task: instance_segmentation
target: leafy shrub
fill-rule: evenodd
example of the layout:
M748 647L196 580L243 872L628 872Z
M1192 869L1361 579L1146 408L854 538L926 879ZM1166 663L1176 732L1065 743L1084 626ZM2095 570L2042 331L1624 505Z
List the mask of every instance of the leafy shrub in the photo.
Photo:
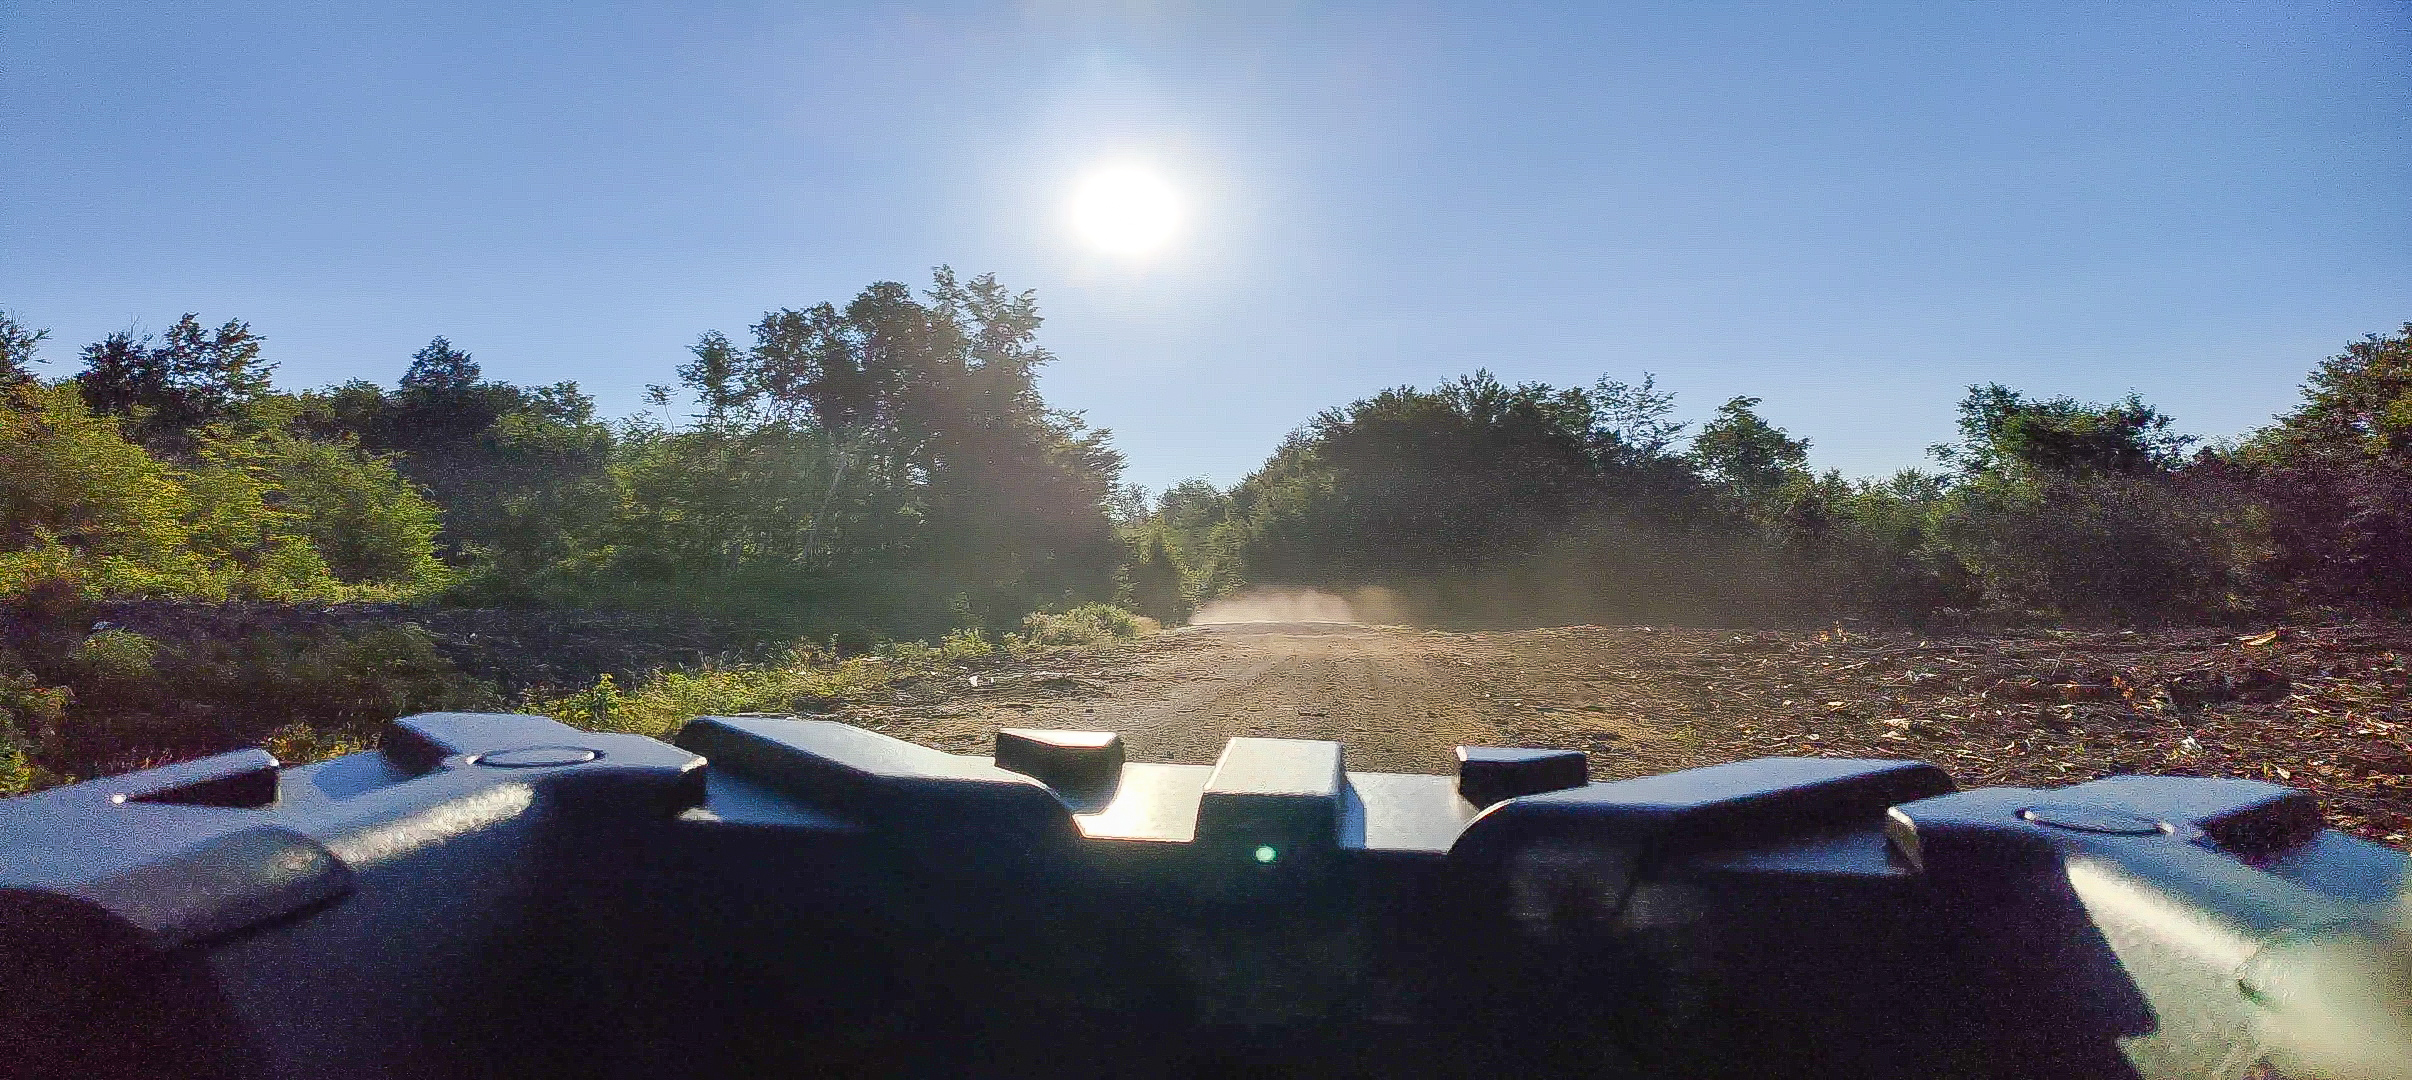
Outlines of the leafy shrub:
M2412 603L2412 455L2401 461L2335 456L2258 465L2247 475L2271 510L2271 528L2277 551L2273 571L2314 597L2363 599L2396 604Z
M56 774L90 776L280 739L290 754L362 746L388 719L419 711L493 708L500 703L490 688L465 677L437 652L427 633L406 623L223 635L209 632L145 634L119 628L102 629L48 655L23 654L34 687L64 684L74 690L38 737L23 731L21 742L38 766Z
M887 658L908 664L921 665L953 663L982 658L992 655L998 647L979 630L967 627L948 631L936 645L920 642L899 642L890 644L881 651Z
M420 628L406 624L373 626L265 642L260 649L232 654L235 662L222 686L248 692L257 710L301 720L323 728L352 731L372 730L393 717L421 711L477 708L497 704L491 691L462 677L453 664L436 651L433 640Z
M2250 607L2258 592L2257 570L2268 550L2266 516L2247 493L2231 485L2179 477L2103 476L2087 479L1997 480L1972 483L1955 492L1938 526L1943 541L1991 601L2058 612L2113 614L2215 614Z
M348 444L323 442L276 433L254 439L248 455L271 479L294 532L311 545L336 579L345 583L386 585L412 589L436 586L448 579L445 569L435 558L434 542L441 522L438 511L396 469L390 456L365 454Z
M890 642L875 653L841 656L832 649L801 642L783 655L763 663L709 665L696 670L659 670L626 687L606 673L589 687L564 693L537 693L521 703L522 708L583 727L665 737L696 716L744 714L796 715L826 713L846 703L884 695L899 681L939 673L951 666L995 655L1000 646L976 629L958 628L933 643ZM1005 648L1098 642L1134 636L1153 626L1152 622L1110 605L1091 604L1059 614L1031 616L1031 636L1007 635Z
M615 721L621 712L626 696L618 687L612 673L601 673L593 687L560 698L555 714L566 720L597 730L613 730Z
M1162 528L1149 529L1137 546L1137 554L1129 568L1123 592L1130 608L1164 623L1177 623L1187 620L1194 598L1187 588L1187 573L1172 549Z
M808 645L798 645L785 656L766 663L710 667L692 671L659 671L630 688L622 688L607 673L589 688L566 694L533 696L523 707L579 726L665 737L695 716L761 713L788 715L823 712L839 701L865 696L915 669L913 665L894 663L882 656L862 656L840 659Z
M1155 628L1155 622L1117 606L1091 602L1059 613L1034 612L1024 618L1022 640L1033 645L1073 645L1101 643L1132 638Z
M185 546L202 559L214 578L205 597L281 601L336 599L339 590L326 562L299 529L301 515L270 503L282 500L253 440L226 437L212 432L202 438L194 464L175 473L188 494L190 508Z
M15 657L0 652L0 796L18 794L45 785L54 778L37 763L41 747L58 724L72 695L65 687L44 687L32 673L24 670Z
M107 628L94 633L78 644L73 659L74 665L84 677L107 682L132 682L151 677L159 646L154 639L133 631L117 628Z
M284 764L304 764L358 752L373 748L372 740L361 733L323 730L300 722L275 729L262 740L263 747Z
M188 545L193 500L168 468L121 435L115 422L91 414L74 388L25 385L2 391L8 399L0 405L0 595L20 596L43 581L63 581L82 593L163 593L208 589L219 576Z
M0 596L20 596L44 582L57 582L89 598L119 596L199 599L332 600L361 593L344 582L378 586L387 596L440 582L443 568L432 557L435 510L385 462L349 448L272 432L244 434L213 428L180 434L190 451L177 465L163 461L121 434L117 421L91 413L74 387L21 385L8 389L0 414Z
M1887 480L1850 482L1831 472L1821 478L1798 474L1773 496L1774 524L1785 541L1795 595L1832 606L1858 606L1890 614L1915 616L1940 605L1968 603L1976 599L1973 583L1936 537L1941 513L1948 504L1946 478L1916 470L1903 470Z

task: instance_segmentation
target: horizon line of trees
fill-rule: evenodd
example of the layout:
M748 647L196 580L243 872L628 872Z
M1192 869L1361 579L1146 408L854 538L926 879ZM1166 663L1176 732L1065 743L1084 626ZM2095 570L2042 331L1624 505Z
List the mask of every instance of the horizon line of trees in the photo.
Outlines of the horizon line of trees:
M2235 445L2205 447L2137 394L2098 404L1980 384L1959 404L1959 438L1931 449L1934 467L1861 480L1808 467L1809 442L1765 421L1758 397L1734 396L1694 427L1650 377L1563 388L1476 373L1429 389L1398 387L1316 415L1230 490L1191 480L1153 497L1123 486L1110 435L1042 401L1036 297L940 267L925 291L876 282L848 302L768 311L741 340L710 331L638 416L605 423L575 382L529 387L488 379L472 356L440 336L415 354L392 390L364 379L300 393L276 389L261 337L239 319L211 327L189 313L157 338L115 333L80 350L81 371L48 381L33 373L44 334L0 313L0 597L38 592L284 601L435 598L451 602L682 602L763 609L852 606L854 623L922 631L1015 617L1033 607L1114 598L1167 621L1248 584L1391 584L1531 567L1591 590L1662 594L1704 603L1914 613L1943 607L2210 615L2307 603L2412 601L2412 330L2363 338L2313 368L2299 406Z
M716 331L702 336L676 378L697 404L694 416L671 420L672 387L653 387L652 411L607 424L575 382L529 387L488 379L472 356L440 336L416 353L392 390L363 379L300 393L276 389L261 337L239 319L211 327L189 313L158 338L116 333L80 351L81 371L50 381L34 374L45 335L0 312L0 599L38 593L280 601L430 598L459 603L677 601L771 610L800 604L854 608L849 623L923 631L985 619L1015 620L1032 607L1112 594L1123 547L1104 511L1123 464L1109 437L1040 399L1034 374L1053 358L1035 340L1041 322L1034 296L939 267L926 291L877 282L848 302L766 312L743 345Z
M1226 491L1202 480L1118 495L1117 516L1132 544L1129 594L1141 612L1169 619L1246 584L1454 586L1456 608L1492 613L1540 602L1563 618L1603 611L1857 613L1912 618L1941 609L1991 609L2049 616L2218 617L2333 603L2412 604L2412 322L2395 336L2369 335L2313 367L2296 407L2234 445L2204 446L2135 392L2109 404L2031 396L1997 383L1973 385L1958 407L1958 439L1929 449L1935 467L1861 480L1808 468L1809 441L1767 423L1751 396L1731 397L1693 432L1646 374L1637 385L1604 378L1588 388L1504 383L1485 370L1429 389L1401 386L1320 414L1291 435L1262 467Z

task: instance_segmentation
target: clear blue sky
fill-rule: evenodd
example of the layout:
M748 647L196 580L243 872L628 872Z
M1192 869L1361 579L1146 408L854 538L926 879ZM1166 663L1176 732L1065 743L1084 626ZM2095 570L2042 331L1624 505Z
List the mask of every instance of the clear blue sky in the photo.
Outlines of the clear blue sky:
M1865 475L1917 463L1972 380L2100 399L2137 388L2199 433L2236 434L2288 405L2303 371L2350 339L2412 320L2412 17L2401 3L1433 6L1343 8L1130 2L941 7L804 5L0 3L0 306L54 332L49 373L71 371L76 346L130 325L159 330L185 310L252 321L290 386L397 376L414 348L443 333L510 381L579 380L614 415L635 410L707 328L739 333L765 309L843 299L878 278L923 282L939 262L1037 290L1048 321L1047 396L1115 430L1135 482L1239 478L1315 410L1401 383L1425 383L1478 368L1561 384L1654 370L1694 417L1735 393L1763 396L1769 418L1815 441L1814 462ZM1119 261L1083 250L1061 212L1073 184L1100 161L1151 161L1190 204L1187 230L1150 262Z

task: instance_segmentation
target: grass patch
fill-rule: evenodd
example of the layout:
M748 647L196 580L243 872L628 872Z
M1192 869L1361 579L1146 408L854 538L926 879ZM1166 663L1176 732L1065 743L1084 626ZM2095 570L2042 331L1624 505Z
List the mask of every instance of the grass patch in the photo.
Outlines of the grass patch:
M565 695L532 697L523 708L590 730L627 732L666 739L695 716L755 713L793 714L826 712L844 702L879 692L907 673L906 666L876 655L837 659L811 646L800 646L782 660L690 671L662 671L624 689L607 673L589 688Z
M1059 649L1128 639L1153 628L1152 622L1102 604L1031 616L1019 632L994 637L974 629L955 629L928 641L885 642L867 650L840 641L795 645L764 659L705 661L628 677L611 675L610 658L570 652L563 664L573 689L539 688L508 696L457 667L437 638L416 622L380 620L353 624L293 618L294 612L208 609L153 611L141 630L97 618L98 611L71 604L40 619L18 618L0 630L0 796L262 744L285 763L302 764L373 748L386 721L423 710L520 711L548 715L579 727L667 738L696 715L814 715L870 701L893 702L903 683L1022 662ZM517 641L502 659L523 667L562 654L559 641Z
M1024 631L993 640L978 630L958 628L934 642L891 642L868 653L846 656L826 646L800 644L770 661L657 672L626 688L607 673L587 688L567 693L530 695L521 708L591 730L625 732L666 739L696 716L749 714L816 715L892 693L900 683L978 666L1021 660L1057 649L1128 640L1155 629L1155 622L1110 605L1090 604L1059 613L1035 613L1024 620Z
M291 626L219 635L207 623L157 625L143 631L68 616L37 625L20 621L0 643L0 794L134 770L248 746L266 745L284 761L309 761L367 747L385 722L413 712L498 709L504 703L491 687L464 675L438 651L428 633L409 623Z

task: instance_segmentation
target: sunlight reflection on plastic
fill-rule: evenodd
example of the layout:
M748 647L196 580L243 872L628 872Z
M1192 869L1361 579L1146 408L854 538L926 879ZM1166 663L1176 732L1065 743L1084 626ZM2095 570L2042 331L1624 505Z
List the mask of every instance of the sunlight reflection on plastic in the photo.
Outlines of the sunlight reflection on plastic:
M1179 193L1156 172L1139 165L1118 165L1088 175L1076 189L1071 206L1074 227L1084 241L1102 252L1126 256L1146 255L1158 250L1171 240L1181 224L1182 210Z

